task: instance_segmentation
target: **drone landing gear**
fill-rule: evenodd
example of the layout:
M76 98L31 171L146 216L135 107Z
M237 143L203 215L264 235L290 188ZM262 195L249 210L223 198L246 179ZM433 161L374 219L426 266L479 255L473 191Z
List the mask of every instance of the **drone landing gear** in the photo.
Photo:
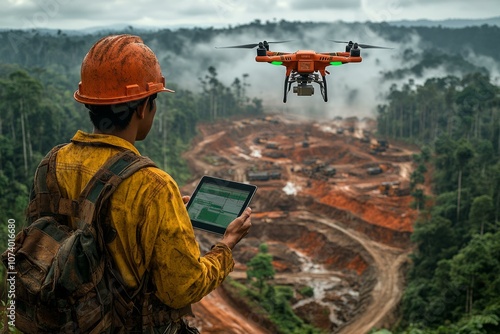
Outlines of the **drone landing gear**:
M287 95L290 90L293 83L297 83L297 86L293 86L293 92L300 96L310 96L314 94L314 89L311 83L313 82L317 83L320 87L320 91L324 101L326 102L328 101L327 90L327 84L325 75L320 77L318 74L306 74L292 73L292 76L285 76L284 87L284 93L283 102L286 103L287 101Z
M318 83L320 87L321 94L323 98L323 99L326 103L328 101L327 90L327 84L326 77L324 76L322 76L322 81Z
M292 83L293 82L289 82L289 76L287 76L285 77L284 88L284 93L283 102L286 103L287 101L287 95L290 90Z

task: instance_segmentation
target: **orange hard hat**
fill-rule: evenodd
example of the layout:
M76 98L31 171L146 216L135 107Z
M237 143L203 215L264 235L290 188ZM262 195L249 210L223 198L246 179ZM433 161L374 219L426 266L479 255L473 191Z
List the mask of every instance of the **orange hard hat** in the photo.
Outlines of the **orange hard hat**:
M84 58L81 68L81 79L78 90L74 94L75 100L81 103L93 105L109 105L123 103L141 99L159 92L175 92L165 87L165 79L162 75L160 66L157 58L151 49L145 45L140 37L131 35L111 35L103 38L96 42Z

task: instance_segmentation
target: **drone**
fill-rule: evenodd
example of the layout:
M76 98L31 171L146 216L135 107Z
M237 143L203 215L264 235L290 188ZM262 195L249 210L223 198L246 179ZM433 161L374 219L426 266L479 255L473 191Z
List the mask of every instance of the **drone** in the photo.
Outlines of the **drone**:
M286 43L291 41L280 41L270 42L264 41L259 43L220 47L215 48L239 48L252 49L257 47L257 55L255 59L258 62L264 62L276 65L281 65L286 67L283 102L287 103L287 96L293 84L298 84L293 87L293 92L299 96L311 96L315 93L312 83L318 84L324 101L328 102L326 74L330 74L325 68L329 66L337 66L349 63L360 63L362 60L361 53L361 49L375 48L380 49L392 49L385 47L356 43L351 41L347 42L343 41L329 40L336 43L346 43L345 52L324 52L318 53L312 50L301 50L291 53L270 51L269 44Z

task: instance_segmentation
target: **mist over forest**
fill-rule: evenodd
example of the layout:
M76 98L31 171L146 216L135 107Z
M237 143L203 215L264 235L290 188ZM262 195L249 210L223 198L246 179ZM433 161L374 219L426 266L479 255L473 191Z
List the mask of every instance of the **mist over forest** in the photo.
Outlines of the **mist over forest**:
M200 28L150 31L128 27L120 32L140 35L158 55L168 85L201 92L200 80L209 66L215 67L220 81L228 85L236 78L245 75L248 94L262 99L268 111L299 113L315 117L349 116L354 113L359 116L375 116L376 105L383 102L391 85L401 85L411 80L414 85L424 83L427 78L451 75L461 76L467 73L477 72L488 73L494 83L499 81L500 69L497 43L490 43L500 38L500 27L487 25L459 28L393 26L385 23L316 23L279 21L264 23L256 20L250 24L227 28ZM327 68L330 73L327 77L330 101L326 104L322 101L318 86L313 97L299 97L290 92L288 104L282 103L285 67L254 62L255 50L241 49L218 49L214 47L256 43L263 40L274 41L290 40L292 42L272 45L271 50L290 52L301 50L314 50L318 52L330 52L343 51L345 46L329 40L343 40L388 47L393 49L362 49L363 62ZM97 39L109 33L109 31L76 34L62 31L6 31L0 32L0 59L7 63L17 63L24 67L34 69L38 67L52 70L64 75L76 87L81 60L88 49Z

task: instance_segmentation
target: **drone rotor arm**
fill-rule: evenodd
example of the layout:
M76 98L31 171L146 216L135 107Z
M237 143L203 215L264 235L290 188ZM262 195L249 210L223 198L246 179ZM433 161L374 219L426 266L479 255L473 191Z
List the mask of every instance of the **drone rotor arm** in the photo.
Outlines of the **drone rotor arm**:
M252 49L259 45L259 43L255 43L253 44L248 44L240 45L230 46L214 47L218 49L231 48L239 48L248 49Z
M360 62L362 61L362 57L344 56L333 56L330 58L330 62L337 63L339 62L343 64L348 63Z

